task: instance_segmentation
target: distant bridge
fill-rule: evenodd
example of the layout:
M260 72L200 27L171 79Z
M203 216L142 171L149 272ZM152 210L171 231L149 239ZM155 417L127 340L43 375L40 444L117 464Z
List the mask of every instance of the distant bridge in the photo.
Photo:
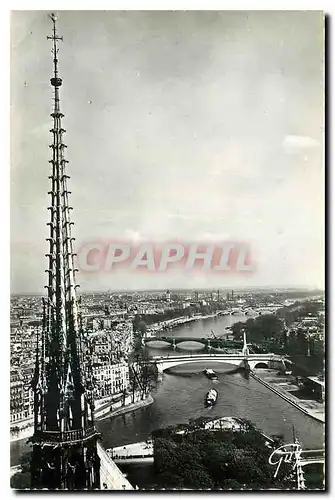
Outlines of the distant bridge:
M112 461L117 464L133 464L146 462L147 463L154 463L154 456L153 441L149 440L145 442L139 442L117 447L110 449L105 450Z
M319 449L315 450L302 450L299 459L299 463L301 467L311 464L324 464L325 462L325 450L323 449Z
M229 339L226 337L232 334L228 332L219 337L214 338L212 337L183 337L161 336L148 337L142 339L142 343L150 348L153 347L149 344L152 342L161 342L163 347L170 349L183 348L183 343L188 342L196 342L199 346L198 350L205 350L210 351L213 349L217 349L224 353L229 354L234 353L237 351L242 351L242 349L245 345L243 340ZM249 352L254 354L261 353L267 353L268 346L265 342L258 344L251 343L247 344Z
M177 356L168 356L162 357L156 356L152 358L152 360L156 366L159 373L162 373L166 370L173 367L185 364L203 362L207 364L212 362L216 362L235 365L236 367L245 366L246 361L247 361L251 369L259 368L263 367L268 368L276 368L284 363L284 359L280 356L271 353L263 354L253 354L245 355L244 353L232 354L222 354L215 353L211 354L192 354Z
M238 349L242 349L243 345L243 341L229 340L225 338L215 338L201 337L203 338L195 337L178 337L164 336L158 337L150 337L143 339L146 344L154 341L156 342L158 341L168 343L173 348L184 342L196 342L201 344L209 349L214 348L225 348L229 349L233 348ZM224 335L230 335L229 334Z
M324 464L325 460L324 457L314 457L316 458L304 459L300 459L299 462L301 466L302 467L307 466L305 465L316 464Z

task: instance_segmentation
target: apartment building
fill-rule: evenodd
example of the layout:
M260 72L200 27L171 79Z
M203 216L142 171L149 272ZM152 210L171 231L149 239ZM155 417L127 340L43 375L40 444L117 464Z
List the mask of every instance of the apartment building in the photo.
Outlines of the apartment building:
M129 387L129 368L127 363L122 361L123 362L109 363L94 363L93 368L93 374L95 385L95 397L98 398L120 394Z

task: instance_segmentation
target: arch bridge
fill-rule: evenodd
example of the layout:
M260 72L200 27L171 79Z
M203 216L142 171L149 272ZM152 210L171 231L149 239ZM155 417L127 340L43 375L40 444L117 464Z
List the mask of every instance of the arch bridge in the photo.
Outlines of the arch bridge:
M159 337L158 336L154 337L148 337L143 340L144 344L149 344L156 341L164 342L171 345L169 347L174 349L185 342L190 342L188 341L196 342L202 344L201 349L206 348L214 348L241 349L243 346L243 341L239 340L227 340L226 338L192 337L181 337L163 336ZM147 346L150 347L150 345Z
M156 356L152 358L153 363L155 364L159 373L163 373L167 369L185 364L196 363L203 362L207 364L212 362L216 362L227 364L231 364L237 367L245 367L247 362L251 370L258 368L276 368L283 365L284 361L282 357L272 353L262 354L253 354L245 355L244 353L234 354L216 354L190 354L178 356L166 356L164 357Z
M325 462L325 450L323 449L310 450L306 449L308 450L302 450L299 459L299 463L301 467L311 464L324 464Z

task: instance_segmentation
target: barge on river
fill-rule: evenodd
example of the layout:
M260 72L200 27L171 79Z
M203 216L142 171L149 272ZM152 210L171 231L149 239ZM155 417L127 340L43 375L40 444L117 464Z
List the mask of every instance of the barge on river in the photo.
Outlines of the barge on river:
M217 401L218 393L216 390L212 389L207 393L207 394L205 398L205 405L208 407L214 406L215 405Z
M203 372L208 379L213 380L218 380L218 377L214 370L206 368Z

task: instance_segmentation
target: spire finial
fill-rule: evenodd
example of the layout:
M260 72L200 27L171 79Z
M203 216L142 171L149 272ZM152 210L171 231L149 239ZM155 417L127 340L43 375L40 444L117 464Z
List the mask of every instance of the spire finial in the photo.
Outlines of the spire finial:
M62 36L58 36L57 33L56 25L57 17L55 13L51 13L49 16L53 23L53 35L51 36L47 36L47 39L50 39L54 41L54 44L56 44L57 40L62 40L63 42L63 38Z
M53 13L48 16L53 21L53 32L52 36L47 36L47 39L53 41L53 46L51 50L53 55L54 71L54 76L50 79L51 85L55 88L54 101L54 111L59 113L59 94L58 90L62 83L62 79L58 75L58 60L57 56L59 48L57 44L59 40L63 41L63 37L58 35L56 27L57 16Z

